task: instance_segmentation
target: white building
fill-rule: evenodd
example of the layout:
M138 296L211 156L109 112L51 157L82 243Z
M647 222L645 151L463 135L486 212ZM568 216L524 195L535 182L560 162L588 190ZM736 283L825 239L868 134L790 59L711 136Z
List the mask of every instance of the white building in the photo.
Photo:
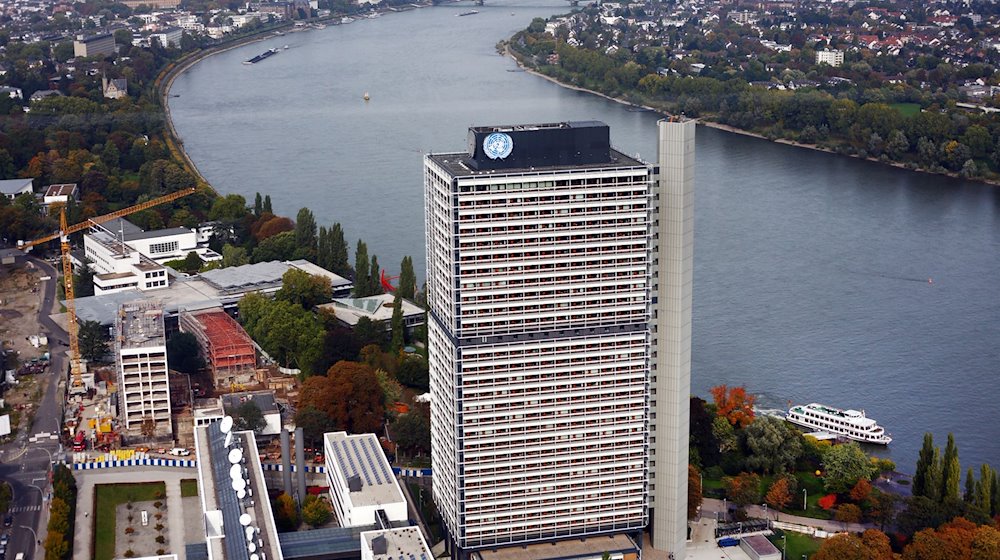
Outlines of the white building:
M397 481L375 435L371 434L349 435L345 432L333 432L324 434L324 450L331 502L342 526L351 527L371 525L377 522L377 512L381 510L388 522L399 522L408 520L407 504Z
M366 531L361 533L361 560L394 560L398 559L421 560L433 560L434 556L429 549L419 528L410 526L377 531Z
M844 61L844 52L839 50L824 50L820 51L816 51L816 65L824 63L834 67L838 67L842 65Z
M669 210L690 200L662 190L653 167L611 148L608 127L598 122L470 128L468 153L433 154L425 157L425 204L429 304L429 359L432 401L432 460L435 466L434 498L455 547L467 551L599 535L632 535L633 548L650 519L649 506L655 503L662 513L653 523L653 546L683 559L686 534L686 509L677 518L675 492L683 487L686 502L688 377L666 369L668 360L654 352L677 349L657 337L669 309L663 300L687 289L690 316L690 287L660 284L671 271L672 243L657 236L678 233ZM691 170L673 157L660 162L664 181L673 181ZM692 150L694 122L662 124L664 130L690 130L692 142L681 145ZM689 344L689 320L676 334ZM654 477L662 500L654 502ZM653 462L654 456L677 464Z
M183 34L183 29L176 27L171 27L149 34L149 42L158 41L161 46L165 48L179 48Z
M77 185L76 183L70 183L68 184L54 184L47 187L43 197L43 203L47 208L53 204L67 204L71 198L74 200L79 200Z
M33 191L33 178L26 178L24 179L14 179L0 180L0 196L4 196L11 200L22 194L31 194Z
M391 330L391 322L395 309L394 294L380 294L363 298L334 298L332 302L316 307L333 311L338 322L350 328L354 328L362 317L367 318L372 321L381 321L387 331ZM401 303L403 311L404 326L407 331L424 323L425 310L410 301L402 299Z
M115 348L118 379L118 404L123 430L126 436L139 439L166 438L172 437L166 343L164 331L163 311L159 306L147 303L138 302L122 304L115 325Z
M198 230L180 227L153 231L145 231L124 219L120 218L92 228L84 237L84 251L95 272L95 293L106 293L131 289L148 290L166 287L168 282L166 268L160 265L169 261L185 258L190 252L194 252L205 262L221 260L222 256L198 242Z

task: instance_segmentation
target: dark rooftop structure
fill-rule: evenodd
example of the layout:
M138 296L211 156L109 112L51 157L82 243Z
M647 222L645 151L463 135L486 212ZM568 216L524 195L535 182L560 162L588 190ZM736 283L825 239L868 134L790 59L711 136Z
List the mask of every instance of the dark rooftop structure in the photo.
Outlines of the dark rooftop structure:
M646 167L646 164L611 147L609 125L599 121L572 121L557 123L470 127L468 133L468 152L462 153L434 154L427 156L454 176L460 176L512 172L537 171L554 168L578 168L636 166Z

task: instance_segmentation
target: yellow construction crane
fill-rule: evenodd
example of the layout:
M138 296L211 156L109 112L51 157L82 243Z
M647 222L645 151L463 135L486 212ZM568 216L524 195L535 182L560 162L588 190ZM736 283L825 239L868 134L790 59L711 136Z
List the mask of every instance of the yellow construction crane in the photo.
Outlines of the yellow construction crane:
M82 388L81 370L77 319L75 309L72 265L70 257L70 235L96 225L187 196L196 192L195 187L181 190L107 214L89 219L71 226L67 226L65 206L60 211L60 228L57 232L29 242L19 242L19 247L23 250L60 238L64 285L68 322L68 331L70 347L70 366L72 382L71 389L75 391Z

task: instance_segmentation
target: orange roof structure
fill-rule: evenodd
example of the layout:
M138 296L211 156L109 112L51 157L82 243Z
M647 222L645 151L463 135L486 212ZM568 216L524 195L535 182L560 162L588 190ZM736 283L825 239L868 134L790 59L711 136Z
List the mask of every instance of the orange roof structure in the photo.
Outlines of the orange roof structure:
M194 334L201 346L205 356L213 370L240 368L254 368L256 364L256 356L253 342L241 326L222 310L209 310L207 311L183 314L182 321L183 330Z

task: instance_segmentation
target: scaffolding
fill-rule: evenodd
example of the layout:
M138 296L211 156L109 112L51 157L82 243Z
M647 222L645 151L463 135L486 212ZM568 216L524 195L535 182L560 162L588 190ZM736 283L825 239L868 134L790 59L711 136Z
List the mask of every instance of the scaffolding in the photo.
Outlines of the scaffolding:
M256 375L256 355L254 343L239 324L221 309L180 313L180 327L182 331L193 334L198 341L208 365L212 372L215 387L219 389L232 389L236 386L254 385L258 382Z

